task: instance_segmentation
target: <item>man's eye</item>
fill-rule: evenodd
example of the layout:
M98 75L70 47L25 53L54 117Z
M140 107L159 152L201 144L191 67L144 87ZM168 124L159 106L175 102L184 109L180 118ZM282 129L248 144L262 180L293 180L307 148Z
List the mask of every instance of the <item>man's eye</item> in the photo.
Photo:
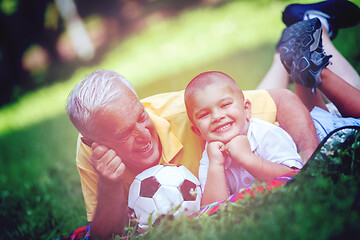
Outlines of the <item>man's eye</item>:
M125 131L127 132L124 132L119 135L118 136L118 140L123 141L127 140L130 136L131 134L131 132L129 131Z
M144 111L140 116L138 120L138 122L142 123L143 122L145 121L147 117L147 113Z
M125 141L123 140L127 140L130 136L130 134L120 137L120 140Z

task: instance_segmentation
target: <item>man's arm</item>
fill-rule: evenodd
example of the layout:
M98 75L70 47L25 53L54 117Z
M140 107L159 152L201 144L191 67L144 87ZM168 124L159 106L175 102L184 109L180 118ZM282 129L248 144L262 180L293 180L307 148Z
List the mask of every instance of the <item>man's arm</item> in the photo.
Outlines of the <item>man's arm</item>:
M108 187L104 184L99 181L98 188L98 201L94 217L91 226L90 231L92 239L113 239L112 235L115 234L121 235L124 228L128 224L128 220L126 208L126 201L123 187L121 186L116 188Z
M276 104L277 110L276 120L285 131L289 133L296 145L300 156L305 164L315 150L319 143L314 125L312 119L308 110L297 96L292 91L285 89L272 89L268 91Z
M128 222L128 218L126 208L127 208L123 184L123 179L125 168L124 164L114 151L96 143L91 144L93 151L90 162L98 174L99 175L98 184L98 190L97 194L98 196L95 214L91 224L90 233L92 239L113 239L112 234L121 234L121 233Z

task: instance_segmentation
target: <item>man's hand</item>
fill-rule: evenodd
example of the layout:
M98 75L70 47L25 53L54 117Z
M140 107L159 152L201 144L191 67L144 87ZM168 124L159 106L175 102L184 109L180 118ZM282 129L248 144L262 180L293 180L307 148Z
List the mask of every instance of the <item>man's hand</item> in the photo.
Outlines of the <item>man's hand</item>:
M107 185L111 186L114 185L118 186L122 182L124 175L125 169L125 165L115 151L106 147L107 146L100 145L94 141L91 146L93 152L91 157L90 162L99 176L100 181Z
M87 138L81 138L83 143L92 148L92 154L90 160L90 164L93 166L99 177L97 188L98 200L94 217L91 226L91 235L93 239L112 239L112 234L121 234L128 221L126 209L126 195L124 191L123 184L125 169L125 165L115 151L97 143Z
M225 146L225 152L234 159L236 159L240 164L244 164L249 158L249 156L253 155L249 141L246 135L238 135L228 142Z

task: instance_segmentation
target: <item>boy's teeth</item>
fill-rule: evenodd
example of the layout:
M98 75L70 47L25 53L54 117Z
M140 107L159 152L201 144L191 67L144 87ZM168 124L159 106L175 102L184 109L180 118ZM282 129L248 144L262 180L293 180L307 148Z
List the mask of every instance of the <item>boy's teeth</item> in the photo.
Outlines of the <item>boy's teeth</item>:
M230 126L230 122L229 124L227 124L221 127L216 129L217 132L222 131L224 129L229 127Z

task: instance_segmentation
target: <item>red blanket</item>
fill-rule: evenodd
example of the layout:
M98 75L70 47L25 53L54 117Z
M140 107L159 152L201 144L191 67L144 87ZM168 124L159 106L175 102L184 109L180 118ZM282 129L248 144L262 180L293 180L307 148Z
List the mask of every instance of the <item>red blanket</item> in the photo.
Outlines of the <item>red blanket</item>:
M226 201L235 202L244 199L246 195L264 194L264 186L265 186L267 191L270 191L275 188L278 188L284 185L295 175L299 172L299 170L295 170L290 173L274 179L274 180L268 182L264 185L251 187L253 188L246 189L236 194L231 195L228 199L213 203L206 206L201 209L200 212L210 215L216 212L219 208L221 204L226 204ZM71 233L70 236L62 237L57 240L90 240L90 223L88 225L78 228ZM194 214L189 217L192 217L196 215L199 216L201 215Z

